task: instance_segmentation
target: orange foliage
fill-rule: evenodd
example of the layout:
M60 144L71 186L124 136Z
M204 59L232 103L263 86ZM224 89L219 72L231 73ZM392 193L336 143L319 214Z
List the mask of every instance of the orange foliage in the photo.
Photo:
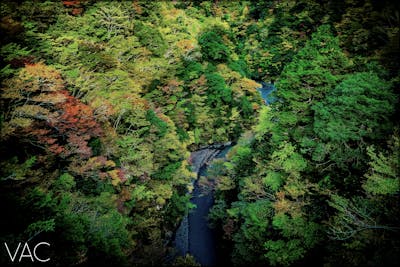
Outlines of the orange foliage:
M252 108L253 110L257 110L261 107L256 103L252 103Z
M181 91L183 90L179 87L182 85L182 82L173 79L168 81L167 85L161 87L161 90L168 95L170 95L176 93L177 91Z
M83 8L73 8L71 12L73 16L74 15L77 15L82 14L83 10Z
M102 134L102 130L94 117L92 108L84 104L74 97L69 94L64 88L64 82L59 72L55 69L40 62L32 64L27 64L16 76L4 82L5 86L2 90L2 96L10 106L11 114L6 118L6 122L10 122L9 127L14 127L9 132L32 144L42 147L47 148L49 152L64 157L77 154L82 158L87 158L91 156L91 150L87 142L94 137L98 137Z
M193 82L193 83L189 88L191 92L197 94L202 95L206 93L207 86L206 88L206 86L207 80L205 76L206 75L201 75L198 79Z
M84 10L83 6L83 2L87 2L85 1L74 0L70 0L68 1L62 1L65 7L70 9L70 12L68 12L72 15L78 15L82 14Z
M95 120L93 116L93 110L88 106L82 103L64 90L60 92L64 97L64 101L56 103L54 107L57 111L50 114L45 125L42 123L36 123L33 129L29 129L31 135L35 136L40 143L48 146L49 151L57 155L65 157L75 154L79 155L82 158L89 158L92 153L88 143L89 140L94 137L98 137L102 134L102 130L100 126Z
M80 1L78 0L72 0L68 1L62 1L64 6L69 7L74 6L72 7L80 5Z
M132 100L132 105L135 106L141 107L143 110L147 110L150 109L150 103L145 99L141 97L137 96L131 96L127 95L126 98Z
M169 117L164 114L160 112L157 112L157 110L156 110L156 114L158 118L167 123L170 123L171 121Z
M56 122L58 127L61 133L75 131L78 135L83 137L86 136L98 137L102 133L101 129L95 120L93 115L93 111L91 107L82 103L74 97L65 91L61 92L65 95L66 101L57 105L57 106L62 112L60 116L56 118Z
M132 5L136 13L140 15L140 13L141 15L143 11L141 6L140 5L137 0L136 0L134 1L133 1Z

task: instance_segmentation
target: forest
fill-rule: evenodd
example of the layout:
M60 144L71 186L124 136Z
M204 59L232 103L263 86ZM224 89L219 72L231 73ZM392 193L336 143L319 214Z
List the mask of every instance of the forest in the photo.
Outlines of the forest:
M207 172L202 181L212 193L213 203L206 219L215 236L217 245L215 266L397 266L400 262L400 141L399 2L387 0L320 0L176 1L14 0L0 3L0 266L206 266L191 254L177 255L173 240L181 221L199 207L190 200L199 176L193 169L193 152L221 144L232 144L225 157L206 162ZM38 262L25 250L18 252L19 244L28 243L31 249L40 242L48 242L50 246L37 249L49 262ZM275 88L267 100L258 90L266 84Z

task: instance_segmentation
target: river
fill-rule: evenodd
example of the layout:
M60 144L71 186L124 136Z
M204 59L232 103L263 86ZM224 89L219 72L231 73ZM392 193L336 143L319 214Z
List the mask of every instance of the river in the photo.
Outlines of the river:
M197 206L189 212L188 216L185 216L175 236L175 246L179 255L191 254L201 266L215 266L217 262L216 247L216 238L214 230L209 227L208 222L208 214L214 202L214 198L212 184L209 185L209 189L199 185L199 177L207 175L207 168L209 163L215 158L224 158L231 147L230 143L219 148L209 148L191 153L195 172L197 173L197 179L194 183L194 188L192 194L191 202Z
M261 81L262 82L258 82L263 86L261 88L257 88L257 89L260 93L264 101L267 105L271 104L276 101L276 97L274 97L272 93L277 90L274 84Z
M177 254L183 256L187 254L192 255L201 266L215 266L219 260L217 259L216 234L208 225L208 214L214 202L213 188L209 188L204 191L199 185L199 177L207 175L207 168L209 163L215 158L224 158L232 146L230 143L222 145L210 146L191 153L191 158L193 170L197 175L197 179L193 182L194 188L192 194L191 202L196 205L196 208L190 211L188 215L184 217L176 233L174 242ZM276 89L273 83L259 82L263 86L257 89L260 93L267 106L277 100L271 95ZM213 187L212 184L208 186Z

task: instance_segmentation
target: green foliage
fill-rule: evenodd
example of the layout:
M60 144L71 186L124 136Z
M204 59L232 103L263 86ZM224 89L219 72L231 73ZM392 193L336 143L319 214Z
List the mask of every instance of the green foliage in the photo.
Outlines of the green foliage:
M226 215L226 211L227 207L226 202L222 199L218 199L211 209L208 215L208 218L210 221L211 226L215 228L222 223L223 223L227 216Z
M314 119L314 131L322 141L326 142L326 146L320 147L323 151L315 151L314 157L318 152L320 160L328 156L340 169L346 169L350 167L361 169L365 166L367 161L365 150L366 150L365 141L377 141L390 132L392 125L390 119L394 111L395 97L391 91L390 84L381 79L375 73L356 73L349 76L341 83L322 101L312 108L315 112Z
M228 67L234 71L238 72L239 73L243 76L249 76L248 73L248 69L247 65L245 61L241 59L241 60L234 61L230 61L228 64Z
M240 104L240 108L244 119L251 119L251 118L253 114L253 109L251 103L247 97L245 96L241 98Z
M124 255L123 250L129 243L129 232L126 228L129 221L129 218L125 218L115 210L98 217L94 220L90 222L90 230L88 239L92 240L91 241L91 245L96 249L96 253L90 256L96 257L115 258L113 257L123 259ZM122 263L118 262L120 264Z
M162 56L166 50L167 46L159 30L151 26L149 26L143 23L140 22L135 24L135 36L137 36L138 37L140 42L151 51L154 55L158 56Z
M307 167L307 163L303 157L299 154L295 152L295 147L289 143L284 142L280 145L279 150L273 152L271 156L271 165L276 169L281 169L287 173L295 176L298 172L302 171Z
M199 78L203 71L203 68L201 64L197 62L193 61L185 61L184 60L183 65L181 70L178 69L178 73L177 74L185 81L190 81Z
M247 174L251 173L252 159L252 152L251 148L245 145L241 146L239 146L235 148L235 152L236 152L231 159L232 163L234 164L235 172L240 173Z
M194 204L190 202L190 195L181 195L176 192L174 192L171 197L170 201L167 208L169 216L169 219L174 223L176 222L176 218L180 218L180 216L185 215L189 212L190 209L195 208Z
M376 65L365 64L368 60L354 60L343 52L332 26L327 24L318 27L310 40L290 39L286 34L295 32L294 27L306 29L313 26L309 15L316 11L315 18L321 15L313 3L300 3L286 2L273 11L274 21L267 15L261 25L267 25L265 31L258 25L249 23L245 37L248 43L244 47L255 55L245 57L254 77L280 74L276 84L278 101L271 106L261 107L257 123L253 128L254 138L252 142L244 142L249 138L242 135L225 164L227 172L222 171L217 179L217 203L211 214L214 226L220 224L225 238L232 240L234 246L232 257L235 264L242 265L256 264L261 265L287 266L310 261L318 247L334 232L342 238L350 233L351 238L325 247L337 256L344 252L346 259L340 264L366 264L367 246L356 245L366 243L372 246L374 240L395 242L393 238L378 238L380 230L389 232L394 230L389 225L398 225L389 219L396 209L393 205L394 196L398 190L398 179L394 179L398 168L392 150L379 153L368 147L370 170L362 177L367 166L367 144L380 146L393 130L394 105L397 101L385 70ZM257 229L248 225L254 218L250 207L262 200L271 201L271 213L265 213L263 220L266 224ZM362 189L366 190L369 198L343 199L336 215L329 204L329 196L338 191L347 196L360 195L365 196ZM226 179L234 179L235 188L225 187ZM286 8L297 14L296 20L288 17ZM259 48L262 44L269 51L262 56ZM327 257L321 261L332 263L335 259ZM382 220L390 224L374 225ZM326 218L330 218L327 233L326 228ZM268 39L260 44L254 40ZM279 37L272 34L281 31ZM336 254L335 247L342 251ZM258 56L263 63L256 61ZM351 260L352 255L359 258ZM385 204L391 208L382 208ZM259 207L259 211L267 209Z
M16 59L26 57L32 54L32 50L28 50L28 48L26 47L21 47L21 45L16 43L9 43L1 47L0 53L5 61L11 61L12 59Z
M286 66L277 84L278 90L278 96L281 100L286 102L280 115L280 122L288 127L293 127L299 124L310 123L310 116L312 104L322 99L330 90L334 88L339 78L337 75L343 73L351 64L339 47L339 43L337 38L333 36L329 25L323 25L318 28L317 32L313 34L312 39L300 50L291 63Z
M202 34L199 38L199 44L201 48L201 52L204 60L212 62L225 62L229 59L230 53L230 52L227 46L225 45L223 40L220 34L214 31L207 31Z
M269 251L265 255L273 266L279 265L288 266L297 260L303 257L306 251L302 248L301 244L301 240L297 239L293 239L285 243L283 240L279 240L275 241L271 240L267 241L264 246Z
M33 156L29 158L26 161L21 164L18 163L18 158L16 157L11 158L9 162L5 162L3 163L5 172L3 173L2 174L1 180L6 180L10 179L15 180L25 180L31 171L31 168L34 166L37 159L36 156Z
M230 88L226 85L224 80L219 74L213 73L207 73L206 76L208 88L208 94L207 96L208 100L208 104L212 107L219 107L224 104L229 104L232 100L232 93Z
M267 176L263 179L263 181L267 187L270 187L273 191L277 191L281 186L283 182L282 175L278 172L274 172L270 171L272 172L268 172Z
M322 140L329 140L332 142L343 142L356 141L362 138L367 138L376 139L380 136L382 136L382 132L390 128L390 124L388 125L389 118L394 110L394 104L395 98L390 89L390 84L381 79L375 73L358 73L351 75L341 83L327 96L326 100L313 107L315 111L315 116L314 131L320 136Z
M67 173L63 173L54 184L54 186L56 190L65 191L69 191L73 188L74 188L76 184L73 176Z
M101 154L102 146L101 140L98 138L93 138L88 142L88 146L91 148L93 156L99 156Z
M184 257L180 256L176 258L172 265L172 266L177 267L190 267L188 266L194 267L198 267L202 266L200 264L196 262L195 258L191 255L190 254L186 254Z
M132 27L131 21L129 19L129 14L124 10L122 6L106 5L108 6L100 6L95 15L98 19L99 22L103 29L107 31L106 38L107 40L114 36L121 34L128 34Z
M159 137L163 137L167 133L168 127L167 123L159 118L154 112L153 110L149 110L146 115L146 119L153 125L157 128L158 134Z
M1 22L0 75L2 79L0 107L0 207L5 218L0 233L0 240L52 240L52 265L158 266L163 264L169 249L171 235L184 214L194 207L190 202L190 181L195 178L189 167L189 152L211 143L238 142L228 154L227 161L216 161L208 169L209 177L214 183L215 203L209 214L211 223L222 236L219 240L234 264L247 266L332 265L350 266L389 265L393 255L399 255L398 229L399 157L397 110L398 98L398 6L387 1L283 1L150 2L136 1L4 1L0 4ZM252 80L276 83L275 103L265 106L256 88L260 85ZM198 266L192 256L176 258L174 266ZM7 255L0 258L0 265L7 265Z
M55 227L55 224L54 219L49 219L51 220L42 221L38 221L34 223L30 224L26 230L26 233L31 237L33 237L43 232L53 232Z
M400 169L399 162L400 144L398 136L394 136L390 147L390 151L387 152L387 155L381 152L377 154L372 146L367 149L369 156L371 160L369 164L370 166L370 170L365 176L367 179L363 186L364 190L369 193L375 195L392 195L397 193L400 189L400 183L398 175Z
M182 162L179 161L179 162L172 163L161 169L154 174L154 177L158 179L166 180L170 180L173 179L175 172L181 167L182 163Z
M252 203L236 202L232 205L233 209L227 211L231 217L236 216L245 219L239 230L234 234L233 239L235 241L235 245L232 256L234 263L242 265L247 263L248 264L252 262L264 262L261 250L260 249L263 245L263 241L268 234L267 230L270 223L269 219L273 211L272 210L271 203L267 200L260 200ZM239 212L235 215L235 208Z
M258 119L258 123L256 125L254 130L256 139L260 140L265 135L270 133L275 125L273 124L272 119L273 114L270 107L266 106L261 108Z

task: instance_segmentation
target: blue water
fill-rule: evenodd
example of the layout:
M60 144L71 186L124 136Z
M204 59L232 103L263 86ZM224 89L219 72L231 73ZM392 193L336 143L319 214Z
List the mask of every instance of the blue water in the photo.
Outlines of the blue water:
M217 263L215 231L208 226L208 214L214 202L214 198L212 190L208 192L203 192L199 187L198 183L196 181L191 201L198 207L191 212L190 212L188 217L189 225L189 231L188 235L189 243L189 253L194 256L197 262L201 264L201 266L216 266ZM224 158L228 151L230 150L231 146L226 146L215 158ZM202 166L199 172L199 176L207 176L207 166Z
M260 92L261 96L267 105L268 105L276 101L276 97L275 97L271 95L276 89L275 85L272 83L260 82L262 86L261 88L257 88L258 91Z

